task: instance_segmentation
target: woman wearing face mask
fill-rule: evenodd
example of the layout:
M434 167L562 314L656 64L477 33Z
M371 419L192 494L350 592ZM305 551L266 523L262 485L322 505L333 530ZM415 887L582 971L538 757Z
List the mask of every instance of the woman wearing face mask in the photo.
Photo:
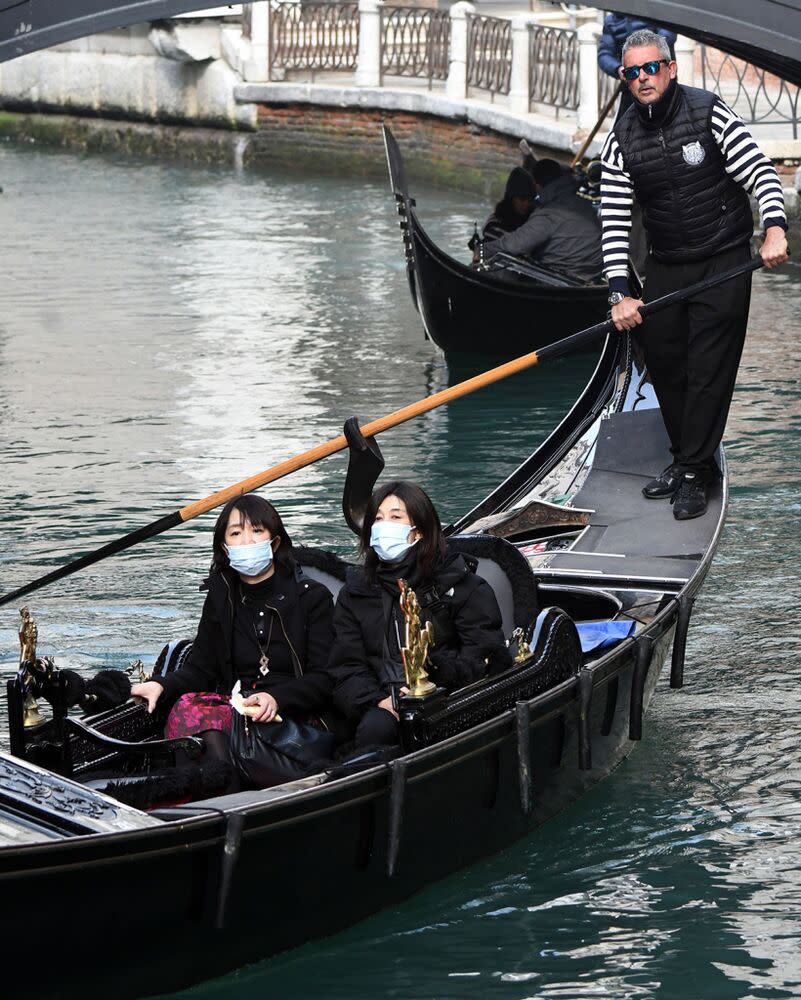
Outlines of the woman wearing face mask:
M202 615L189 657L178 670L144 683L132 685L131 694L146 699L150 713L160 700L172 706L166 725L166 736L203 735L209 753L227 760L231 719L230 694L237 680L250 715L256 722L269 722L279 715L285 719L318 712L328 701L332 683L325 669L333 637L333 600L326 586L305 577L294 557L292 544L278 513L269 502L253 493L230 500L219 515L213 535L213 557Z
M334 621L336 634L329 670L334 680L334 705L356 725L355 747L398 743L398 722L390 694L392 684L404 681L401 651L405 634L405 623L399 604L399 579L404 579L416 593L421 606L423 620L433 622L435 644L430 653L429 677L439 686L452 690L510 666L511 660L501 631L501 614L492 588L474 572L476 562L448 550L435 507L425 492L414 483L396 480L375 491L366 509L361 536L364 566L352 569L338 596Z

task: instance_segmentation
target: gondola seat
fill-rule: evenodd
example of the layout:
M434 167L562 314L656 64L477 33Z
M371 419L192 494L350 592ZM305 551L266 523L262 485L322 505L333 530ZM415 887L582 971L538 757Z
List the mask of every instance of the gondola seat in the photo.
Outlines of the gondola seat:
M477 559L476 572L489 583L495 593L501 611L504 635L509 638L516 627L528 628L535 622L540 606L537 595L536 580L527 561L514 545L502 538L485 534L464 534L448 536L448 546L452 550ZM324 584L336 599L345 579L349 564L331 552L320 548L297 546L296 557L306 575Z
M504 635L509 638L517 627L528 629L535 621L540 609L537 593L536 579L526 559L515 546L503 538L487 534L463 534L449 536L448 545L452 550L477 559L478 563L476 571L493 589L501 611Z
M323 584L331 593L335 601L345 579L349 564L330 551L321 548L306 546L295 546L295 556L305 575Z

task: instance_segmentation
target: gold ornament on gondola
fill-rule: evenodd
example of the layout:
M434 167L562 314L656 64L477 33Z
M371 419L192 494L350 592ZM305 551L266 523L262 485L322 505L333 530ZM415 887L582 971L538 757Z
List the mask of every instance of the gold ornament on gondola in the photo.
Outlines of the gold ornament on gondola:
M525 636L525 629L518 627L512 632L510 645L517 645L517 650L514 657L514 663L519 664L526 663L531 657L532 653Z
M22 680L25 690L25 695L23 705L23 724L25 728L31 728L40 724L44 721L32 692L38 633L38 628L27 607L23 607L20 611L21 621L19 630L20 652L20 675L24 674Z
M126 674L131 678L132 683L144 683L150 680L152 675L146 671L144 663L141 659L135 659L125 670Z
M404 580L398 580L401 593L400 605L405 621L405 645L401 650L407 687L410 697L424 697L436 691L436 685L429 680L426 668L429 648L435 643L432 622L427 622L425 627L421 627L419 603L415 593Z

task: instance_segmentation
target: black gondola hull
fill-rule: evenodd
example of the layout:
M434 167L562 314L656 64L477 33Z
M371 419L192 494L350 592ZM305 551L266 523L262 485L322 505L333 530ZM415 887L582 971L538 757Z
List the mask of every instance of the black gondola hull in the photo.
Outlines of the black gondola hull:
M628 732L634 644L594 691L591 710L592 770L579 767L578 715L573 680L537 700L531 715L532 809L527 817L522 810L514 713L509 713L456 738L409 757L396 871L387 876L390 848L390 775L384 768L265 806L244 809L241 848L221 927L214 926L220 916L220 869L225 848L226 820L218 815L123 837L81 838L34 850L0 852L0 882L4 903L4 942L13 942L13 961L37 972L27 995L39 997L137 997L181 988L337 931L405 899L427 885L515 842L573 802L614 768L632 747ZM668 614L648 674L644 703L649 701L673 633ZM13 927L29 927L48 912L47 963L41 962L42 941L27 933L14 940ZM617 677L614 718L609 726L608 690ZM132 962L132 948L148 958Z
M415 301L427 335L447 355L465 354L498 357L516 357L549 345L564 337L602 321L607 315L607 288L601 287L559 289L525 287L471 270L443 254L416 223L413 232L415 255L414 275Z

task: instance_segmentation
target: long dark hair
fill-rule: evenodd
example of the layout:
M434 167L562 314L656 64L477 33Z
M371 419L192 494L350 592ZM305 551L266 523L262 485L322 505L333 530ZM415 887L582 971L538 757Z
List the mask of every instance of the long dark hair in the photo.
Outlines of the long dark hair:
M447 553L447 547L438 514L430 498L420 486L408 481L395 480L387 483L373 493L366 507L360 541L366 575L371 580L375 579L376 571L380 561L370 545L370 535L379 507L388 496L396 496L402 500L413 525L422 536L416 545L417 564L423 579L431 578L438 563L444 559Z
M276 566L291 572L296 564L292 542L277 511L270 502L254 493L248 493L230 500L223 508L216 522L213 538L213 555L211 567L211 573L219 572L229 566L228 556L225 550L225 534L230 514L237 509L251 525L269 530L272 538L280 538L279 546L273 548L273 558Z

